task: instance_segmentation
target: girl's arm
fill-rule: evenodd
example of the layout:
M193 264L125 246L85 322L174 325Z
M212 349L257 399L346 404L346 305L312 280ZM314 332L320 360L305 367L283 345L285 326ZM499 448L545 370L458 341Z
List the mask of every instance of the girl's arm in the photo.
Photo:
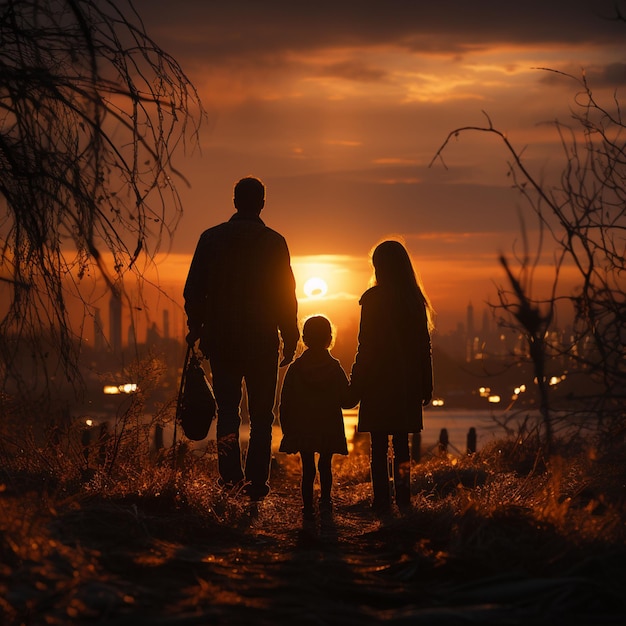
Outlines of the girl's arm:
M424 318L421 322L421 332L419 338L419 344L421 349L420 360L422 375L421 385L422 393L422 404L426 405L432 400L433 386L432 346L430 335L427 324L426 313L424 309Z
M337 386L340 394L338 394L340 402L342 408L352 408L356 406L360 399L355 387L351 385L345 372L338 362L337 379Z

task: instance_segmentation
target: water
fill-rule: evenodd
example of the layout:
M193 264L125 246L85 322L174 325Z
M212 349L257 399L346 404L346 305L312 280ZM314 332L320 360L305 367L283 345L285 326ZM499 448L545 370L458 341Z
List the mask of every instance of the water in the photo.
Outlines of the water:
M421 434L422 440L422 451L426 452L437 447L441 429L447 429L449 440L449 451L453 454L465 454L467 447L467 438L468 432L471 427L475 428L477 436L476 449L480 450L486 443L504 435L504 431L492 420L492 411L468 410L460 409L456 410L435 408L427 408L424 412L424 429ZM358 421L358 409L353 409L343 410L346 436L349 449L351 449ZM191 447L204 450L208 441L214 441L216 436L216 426L213 422L208 436L205 440L193 443ZM275 424L273 432L272 445L274 452L278 451L282 435L279 424ZM249 432L248 423L242 423L240 430L240 438L243 446L247 443ZM165 446L170 445L172 436L171 429L166 429L165 436ZM179 437L183 434L179 429Z
M492 440L503 437L505 433L493 420L493 412L488 410L448 409L436 407L427 407L424 411L424 428L421 434L421 446L423 453L436 449L441 431L444 427L448 433L450 453L460 455L465 454L467 447L467 436L470 428L475 428L477 437L476 449L479 450ZM353 449L353 445L358 421L358 409L343 410L346 437L349 450ZM216 440L216 425L214 420L207 438L199 442L189 442L191 448L201 451L206 451L207 443ZM110 431L113 427L116 418L112 415L102 414L98 415L92 414L91 418L95 426L93 438L97 437L96 431L99 423L108 422ZM282 436L280 426L276 423L273 430L272 445L273 451L277 452ZM171 447L173 440L173 424L165 426L163 434L164 447ZM241 445L245 446L249 437L249 425L243 421L240 430ZM178 427L177 438L183 438L182 428ZM150 421L150 416L145 415L146 421Z
M477 450L493 439L504 435L503 430L494 423L491 411L468 410L428 409L424 410L424 428L421 434L422 440L422 449L426 451L437 446L441 430L446 427L448 434L450 452L461 454L465 453L467 446L467 435L470 428L475 427L477 435ZM349 410L344 410L344 421L348 442L352 439L358 420L358 412L356 408Z

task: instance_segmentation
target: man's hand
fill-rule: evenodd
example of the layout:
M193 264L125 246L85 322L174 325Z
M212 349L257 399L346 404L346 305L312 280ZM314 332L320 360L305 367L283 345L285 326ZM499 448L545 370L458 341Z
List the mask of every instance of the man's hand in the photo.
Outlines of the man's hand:
M199 331L190 329L186 337L186 341L189 346L193 348L198 340L200 336L200 335Z

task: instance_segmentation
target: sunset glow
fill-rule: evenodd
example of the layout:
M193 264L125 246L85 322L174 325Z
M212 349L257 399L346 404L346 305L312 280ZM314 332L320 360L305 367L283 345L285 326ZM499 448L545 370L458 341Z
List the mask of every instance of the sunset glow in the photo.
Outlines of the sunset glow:
M311 298L323 298L326 294L328 290L328 286L324 280L318 277L312 277L305 282L303 288L304 292L307 296Z
M160 287L148 285L146 301L135 307L139 328L159 320L163 308L171 310L172 329L184 332L182 291L191 258L201 232L233 216L232 185L244 175L259 176L268 187L262 220L285 237L290 250L301 316L320 311L351 322L359 316L359 297L370 285L369 251L383 238L397 234L403 238L437 313L437 332L448 332L464 320L470 301L479 317L488 302L495 303L505 278L497 261L500 252L514 259L525 239L533 256L540 241L539 228L508 175L509 156L494 135L472 132L453 138L445 154L445 163L431 161L449 132L458 127L488 125L488 118L523 155L525 166L542 180L557 180L564 161L561 140L551 121L570 122L578 85L562 73L587 77L596 98L612 105L623 61L623 25L604 18L614 11L613 2L538 3L493 11L490 4L432 5L427 12L417 3L390 1L385 7L350 10L350 3L301 5L286 11L280 1L247 8L249 19L242 20L239 3L204 4L182 0L181 10L172 11L168 4L137 0L137 8L154 38L178 59L198 89L208 115L200 134L200 151L188 153L175 164L190 185L176 180L185 211L172 240L163 242L156 267L146 267L146 275ZM548 292L554 275L552 242L546 236L534 277L534 293ZM568 267L560 275L569 288Z
M444 334L455 329L458 323L465 321L467 307L472 302L479 320L487 308L487 302L497 303L497 285L506 286L505 276L494 254L479 251L485 246L484 239L480 237L473 243L466 237L443 233L439 239L434 235L406 239L413 263L434 306L436 332ZM291 260L296 286L300 318L319 313L327 315L339 327L356 324L360 314L359 299L371 283L372 272L368 249L361 255L293 255ZM192 254L162 254L155 257L155 263L142 268L144 280L142 295L138 294L133 276L129 275L125 281L126 297L123 309L123 326L129 327L131 314L138 338L143 338L154 322L162 333L163 311L168 310L171 337L182 339L186 331L183 297L183 290ZM104 326L108 328L108 307L109 295L103 282L92 276L81 279L84 288L89 281L93 306L99 308ZM535 269L535 293L549 294L553 272L551 260L547 259ZM565 267L560 274L564 285L574 284L575 270ZM88 320L84 336L86 342L93 341L93 323ZM437 252L438 247L448 248L453 251L443 260ZM466 256L459 251L462 246L475 250L474 254ZM113 259L103 255L107 267L113 267Z

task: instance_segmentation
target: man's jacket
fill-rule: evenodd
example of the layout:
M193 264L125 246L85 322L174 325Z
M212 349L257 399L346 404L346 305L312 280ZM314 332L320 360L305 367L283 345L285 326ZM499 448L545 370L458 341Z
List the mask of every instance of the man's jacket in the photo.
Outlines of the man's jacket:
M235 213L229 221L207 230L201 235L191 264L184 291L185 305L190 331L200 337L200 348L207 355L216 350L235 350L247 348L278 346L278 330L282 336L285 354L291 354L295 349L299 336L295 287L289 252L285 239L277 232L267 227L258 216Z

